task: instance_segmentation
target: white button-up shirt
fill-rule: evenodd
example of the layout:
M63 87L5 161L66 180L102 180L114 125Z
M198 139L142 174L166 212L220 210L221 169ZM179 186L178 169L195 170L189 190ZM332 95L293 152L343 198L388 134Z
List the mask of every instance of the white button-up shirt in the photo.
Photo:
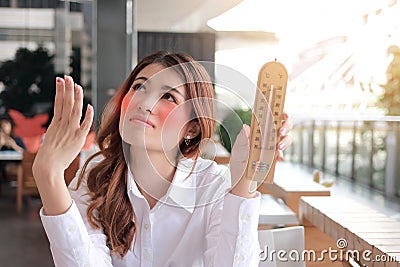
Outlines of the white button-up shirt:
M57 266L67 267L78 266L155 267L179 267L202 266L228 267L235 266L258 266L260 249L258 241L257 231L259 212L260 194L251 199L242 198L229 193L230 183L230 175L227 168L211 161L200 158L195 162L189 159L181 160L178 164L176 172L167 194L151 209L138 188L130 171L128 175L127 192L135 213L135 222L136 230L134 240L131 248L122 259L117 253L111 253L106 244L106 237L102 230L92 228L89 224L86 214L87 207L90 201L85 179L76 191L77 178L70 184L70 192L74 202L66 213L56 216L45 216L42 209L40 215L49 240L54 261Z

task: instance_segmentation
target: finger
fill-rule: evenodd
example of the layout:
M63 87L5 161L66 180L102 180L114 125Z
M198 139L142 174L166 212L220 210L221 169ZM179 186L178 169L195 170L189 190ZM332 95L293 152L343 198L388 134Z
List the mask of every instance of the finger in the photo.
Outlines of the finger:
M53 120L57 121L61 119L62 109L63 101L65 86L65 82L62 78L58 77L56 79L56 91L54 105L54 111Z
M62 116L61 119L67 123L69 122L74 101L74 96L73 92L74 84L72 77L68 76L65 76L65 89L63 101L62 114L61 112Z
M283 136L287 135L292 128L293 128L293 124L291 120L287 119L289 120L284 121L284 122L279 130L279 134L282 136Z
M246 168L248 160L248 156L250 148L249 147L249 141L250 131L249 126L243 124L243 126L237 137L232 149L230 160L229 164L230 164L232 186L236 185L244 175Z
M232 153L233 157L231 157L239 162L246 161L248 157L249 146L249 142L250 130L248 125L243 125L242 129L239 133L234 144L232 148Z
M81 136L82 135L86 137L89 132L90 131L93 120L94 114L93 108L92 106L88 104L86 111L85 117L80 127Z
M284 111L282 114L282 120L284 121L288 119L289 118L288 114Z
M276 161L282 162L280 161L284 161L283 152L282 150L278 150L278 154L276 159L278 160Z
M287 135L281 139L277 146L278 151L279 150L283 150L287 148L289 146L290 146L293 140L292 136L291 135Z
M82 87L76 84L74 86L74 103L71 116L71 124L79 127L80 120L82 115L83 95Z
M248 146L249 142L250 131L249 126L244 124L236 139L234 146L239 147Z

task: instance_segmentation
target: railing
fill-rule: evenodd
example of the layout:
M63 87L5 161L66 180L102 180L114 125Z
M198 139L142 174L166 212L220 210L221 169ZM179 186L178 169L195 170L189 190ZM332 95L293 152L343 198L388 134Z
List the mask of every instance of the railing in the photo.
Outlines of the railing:
M347 177L355 182L383 192L388 197L400 196L400 117L386 116L387 117L351 118L293 118L295 126L292 132L293 144L284 155L287 160L298 163L341 177Z

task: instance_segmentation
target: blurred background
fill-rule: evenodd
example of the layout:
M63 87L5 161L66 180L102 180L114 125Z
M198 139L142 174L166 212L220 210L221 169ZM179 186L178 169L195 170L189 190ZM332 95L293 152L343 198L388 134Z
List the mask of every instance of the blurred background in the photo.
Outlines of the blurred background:
M370 192L374 192L375 200L388 205L400 204L400 47L400 5L397 0L300 0L228 0L222 1L200 0L92 0L69 1L51 0L0 0L0 116L12 119L15 127L15 134L22 138L29 152L35 153L52 115L55 77L68 74L84 87L85 101L93 105L96 112L96 120L92 138L88 140L85 149L90 150L104 105L116 91L138 61L148 53L158 50L185 52L202 61L210 61L233 68L256 83L259 69L265 63L276 59L285 65L289 74L285 109L296 126L292 133L295 142L285 153L286 161L297 166L320 171L337 179L341 179ZM234 88L243 99L238 99L235 94L216 86L217 99L229 104L244 121L249 121L248 111L254 100L254 93L246 88ZM16 208L0 204L0 225ZM219 120L223 121L231 115L229 110L219 110ZM0 202L7 202L7 189L3 188ZM0 249L0 261L9 258L9 254ZM2 179L3 186L11 182L13 178ZM35 212L17 216L37 217ZM9 221L9 227L16 227L15 221ZM43 239L43 232L32 238ZM229 152L229 144L221 143ZM7 244L0 238L0 247ZM42 242L47 252L47 242ZM218 82L218 71L214 78ZM48 260L42 266L52 263Z

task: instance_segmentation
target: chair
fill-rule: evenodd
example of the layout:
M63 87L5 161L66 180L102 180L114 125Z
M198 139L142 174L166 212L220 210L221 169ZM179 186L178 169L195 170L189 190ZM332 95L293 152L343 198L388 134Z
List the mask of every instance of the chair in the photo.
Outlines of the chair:
M281 227L287 225L298 225L299 223L296 214L284 203L282 199L276 198L269 194L262 194L261 197L259 220L259 229L267 229L276 228L276 226Z
M17 208L18 212L22 211L23 200L23 196L28 195L38 195L38 191L33 175L32 171L32 167L36 154L37 153L25 152L23 154L23 158L20 165L19 164L17 179Z
M259 230L259 242L262 251L260 255L260 262L259 267L306 267L305 262L302 257L304 249L304 226L294 226L290 227L268 230ZM284 250L287 254L277 257L279 251Z

